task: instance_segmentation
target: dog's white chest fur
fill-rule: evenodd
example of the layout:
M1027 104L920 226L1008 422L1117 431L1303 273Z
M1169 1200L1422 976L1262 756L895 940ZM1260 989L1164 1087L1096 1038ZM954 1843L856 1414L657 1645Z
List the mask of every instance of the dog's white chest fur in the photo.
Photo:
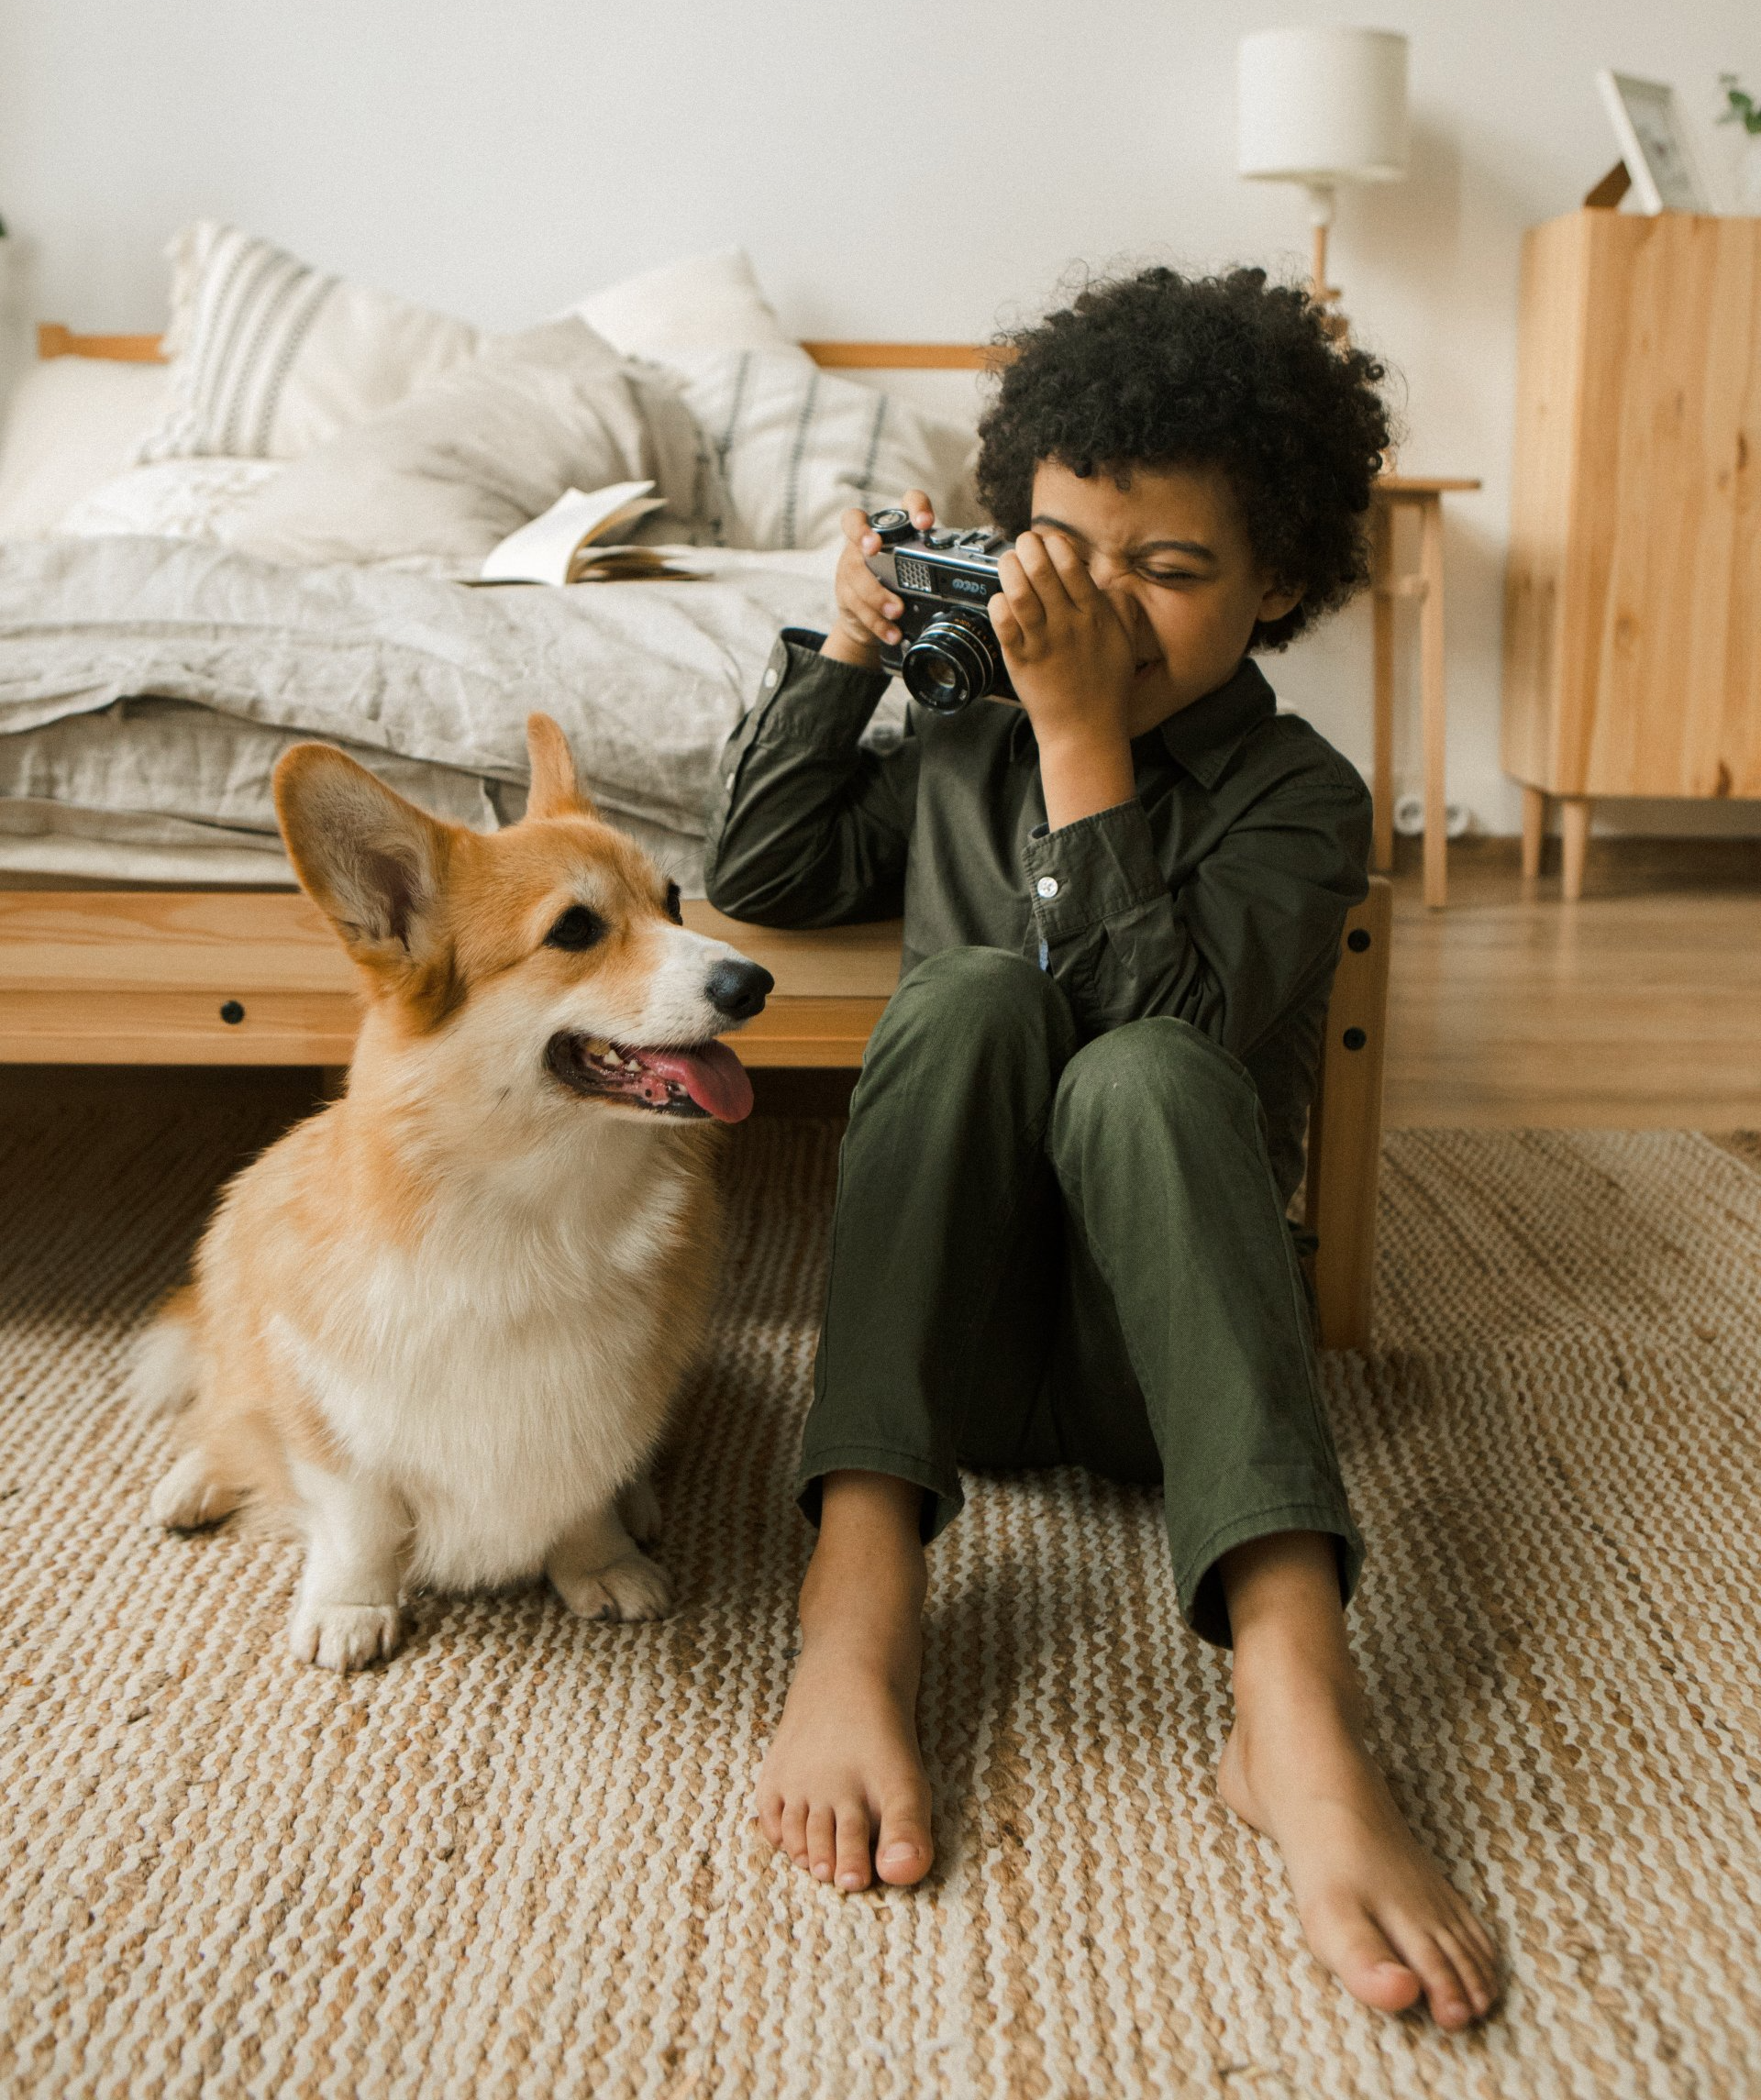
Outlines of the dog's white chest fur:
M604 1159L581 1162L539 1204L479 1188L436 1217L414 1246L381 1250L365 1259L328 1309L321 1334L304 1333L282 1314L271 1317L268 1339L315 1402L351 1465L383 1486L407 1510L411 1576L448 1590L498 1584L537 1573L550 1549L583 1511L603 1507L643 1468L662 1429L673 1367L662 1330L670 1308L657 1284L680 1233L685 1192L676 1175L624 1173Z

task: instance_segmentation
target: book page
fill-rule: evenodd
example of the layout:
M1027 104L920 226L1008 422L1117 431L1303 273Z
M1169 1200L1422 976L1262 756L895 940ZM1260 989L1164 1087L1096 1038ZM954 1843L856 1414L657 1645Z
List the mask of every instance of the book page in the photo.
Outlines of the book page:
M590 493L570 488L547 511L509 535L485 558L480 575L483 581L532 581L561 585L568 580L578 552L596 538L615 529L626 529L642 516L663 507L663 500L652 495L653 481L620 482Z

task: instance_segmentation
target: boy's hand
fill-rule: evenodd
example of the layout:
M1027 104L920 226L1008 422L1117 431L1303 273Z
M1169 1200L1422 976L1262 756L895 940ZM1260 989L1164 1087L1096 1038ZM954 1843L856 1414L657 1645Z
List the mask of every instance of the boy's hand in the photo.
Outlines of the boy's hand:
M878 669L880 644L897 642L901 635L893 623L903 610L902 602L867 568L866 557L880 550L880 540L869 527L867 513L854 507L844 513L840 521L845 537L834 581L839 616L820 652L835 660L870 669ZM928 496L921 490L911 490L900 502L917 531L927 531L936 520Z
M1106 595L1095 587L1083 558L1061 534L1027 531L999 562L1000 589L988 606L1018 698L1034 725L1049 825L1054 829L1130 800L1136 790L1130 752L1129 714L1135 665L1135 641Z

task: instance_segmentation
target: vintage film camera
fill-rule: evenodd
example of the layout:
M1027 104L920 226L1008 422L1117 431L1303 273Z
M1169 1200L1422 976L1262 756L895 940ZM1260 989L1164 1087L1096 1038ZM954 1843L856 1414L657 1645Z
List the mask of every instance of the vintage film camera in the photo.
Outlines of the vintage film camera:
M999 591L998 558L1011 545L1004 536L984 529L960 530L936 528L919 536L903 509L889 508L869 514L869 528L881 539L881 549L866 558L870 571L900 597L904 609L896 623L903 641L880 649L881 667L903 679L912 697L935 713L952 713L981 697L1015 698L1000 646L987 613L987 601Z

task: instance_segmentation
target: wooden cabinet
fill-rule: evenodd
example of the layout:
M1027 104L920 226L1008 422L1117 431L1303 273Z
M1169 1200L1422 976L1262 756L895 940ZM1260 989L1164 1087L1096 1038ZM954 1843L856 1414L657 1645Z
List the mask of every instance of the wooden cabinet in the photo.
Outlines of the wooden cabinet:
M1589 208L1531 230L1523 247L1514 473L1504 625L1503 765L1525 787L1525 873L1536 871L1548 797L1564 798L1567 895L1579 890L1590 802L1599 796L1761 797L1761 219L1668 215L1640 218Z

